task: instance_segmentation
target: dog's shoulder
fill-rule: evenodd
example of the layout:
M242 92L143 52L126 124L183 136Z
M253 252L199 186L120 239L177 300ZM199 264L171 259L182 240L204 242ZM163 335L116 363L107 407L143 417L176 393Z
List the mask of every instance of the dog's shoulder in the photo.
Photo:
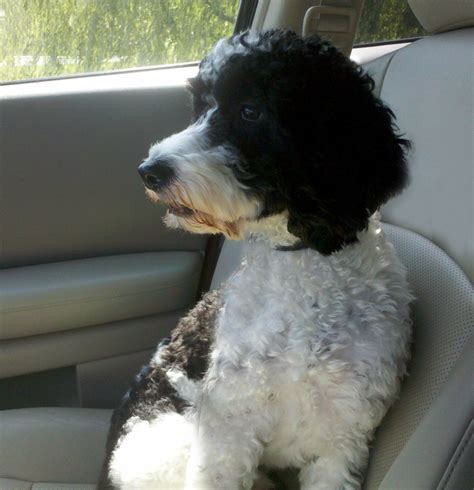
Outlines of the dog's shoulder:
M207 370L214 337L214 326L217 314L222 305L222 296L220 291L216 290L205 294L202 298L188 314L182 318L172 332L170 337L161 342L149 364L143 367L132 382L130 387L113 414L107 444L107 454L103 469L99 488L112 488L108 476L108 467L112 453L121 437L127 432L126 426L129 421L137 419L150 421L156 418L161 412L170 412L182 413L189 405L189 401L180 397L167 375L170 371L179 371L191 380L198 380L202 378Z
M204 295L202 299L179 322L172 332L170 337L162 340L148 366L144 367L136 377L125 397L135 404L134 410L131 411L130 416L137 415L142 419L150 419L154 418L157 407L168 408L180 413L186 408L187 402L178 396L167 374L172 371L178 371L184 374L188 379L196 381L202 379L207 370L214 337L214 326L217 314L221 306L221 296L220 291L213 291Z
M207 369L209 361L209 355L214 339L216 317L222 305L222 293L217 290L205 294L203 297L189 313L181 319L173 331L167 344L157 351L152 363L167 369L178 369L184 372L190 380L198 380L203 377Z

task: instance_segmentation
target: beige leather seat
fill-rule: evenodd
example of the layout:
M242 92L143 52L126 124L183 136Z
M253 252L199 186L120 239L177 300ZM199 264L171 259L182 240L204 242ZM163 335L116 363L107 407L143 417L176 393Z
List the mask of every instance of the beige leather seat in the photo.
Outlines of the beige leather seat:
M414 142L411 188L382 213L385 220L403 227L386 225L385 229L408 268L412 287L418 299L414 305L415 343L411 373L405 383L399 400L390 412L377 434L365 485L367 489L469 489L474 487L474 475L471 469L474 453L472 412L474 405L472 385L473 355L474 296L472 284L474 269L472 183L474 4L467 1L411 0L412 8L426 29L437 33L372 62L367 68L378 81L377 90L397 113L400 126ZM55 408L4 411L0 413L0 489L36 490L93 489L99 472L110 411L98 410ZM228 242L224 247L213 282L215 286L230 273L239 261L242 245Z
M106 435L108 429L111 410L73 408L38 408L32 409L7 410L1 413L0 426L0 490L91 490L95 488L102 462Z

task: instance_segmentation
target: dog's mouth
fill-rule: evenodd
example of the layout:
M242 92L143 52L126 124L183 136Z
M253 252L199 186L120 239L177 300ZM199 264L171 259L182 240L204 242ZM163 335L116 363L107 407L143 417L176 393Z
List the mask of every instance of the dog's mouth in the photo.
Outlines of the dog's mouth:
M151 190L147 189L146 193L150 200L155 203L160 203L166 206L168 213L181 218L190 218L199 213L201 213L192 207L181 202L177 200L175 196L163 195Z
M209 223L213 222L215 220L212 215L208 212L200 210L188 203L187 199L185 204L182 195L160 195L152 191L146 191L152 201L161 203L167 207L167 213L179 218Z
M186 224L192 227L191 231L195 231L198 229L202 229L206 232L212 232L211 230L219 231L229 238L238 238L239 235L237 223L233 221L226 221L213 217L210 213L206 212L173 202L173 203L166 202L167 208L167 215L181 220L180 224L187 228ZM170 223L165 217L165 222Z
M215 221L211 214L186 204L180 202L175 200L170 201L166 200L161 201L167 208L168 213L177 217L189 220L196 220L211 223L209 222Z
M167 213L176 217L184 219L187 221L192 221L196 223L199 223L214 227L218 223L222 221L213 217L212 215L207 212L192 208L183 204L174 202L170 202L162 201L167 207ZM224 223L228 226L233 227L235 223L229 222Z
M158 193L147 189L146 193L152 202L160 203L166 206L167 210L164 221L170 228L183 228L193 232L211 233L220 232L229 238L234 239L240 238L240 225L242 221L246 221L245 218L236 218L229 220L214 216L210 210L203 211L192 204L188 195L175 189L173 193L169 192L162 192Z
M168 204L168 212L178 217L187 218L192 217L197 211L188 207L184 206L185 205Z

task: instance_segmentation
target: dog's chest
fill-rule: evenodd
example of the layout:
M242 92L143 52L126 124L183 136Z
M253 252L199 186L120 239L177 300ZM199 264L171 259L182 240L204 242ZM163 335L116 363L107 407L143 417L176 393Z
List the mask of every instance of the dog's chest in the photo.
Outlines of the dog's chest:
M306 368L311 359L327 353L328 349L337 347L337 343L345 343L356 334L358 319L353 303L354 298L351 289L357 289L356 283L363 283L363 277L354 277L351 286L346 285L330 261L310 250L294 252L282 252L270 249L265 245L256 243L251 245L244 265L228 282L224 291L224 305L217 319L213 358L225 364L234 364L236 368L255 363L285 363L295 368Z
M387 364L403 368L409 334L406 284L398 263L384 243L373 236L340 257L324 257L310 250L294 252L279 252L257 243L250 246L245 265L228 282L224 291L224 305L217 319L215 339L207 381L216 395L212 400L220 410L250 421L248 414L256 413L260 416L255 425L263 424L267 413L275 422L268 439L266 457L275 464L285 464L293 458L303 457L319 444L359 427L361 431L371 429L385 410L379 401L382 391L387 400L396 393L398 369L387 370Z

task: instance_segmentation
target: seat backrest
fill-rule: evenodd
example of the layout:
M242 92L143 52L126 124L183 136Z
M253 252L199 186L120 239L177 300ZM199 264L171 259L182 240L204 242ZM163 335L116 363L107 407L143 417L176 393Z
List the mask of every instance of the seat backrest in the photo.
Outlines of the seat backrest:
M224 242L218 259L212 280L210 289L212 290L218 288L239 266L242 260L244 254L245 242L241 241L227 241Z
M388 413L376 435L364 489L435 489L441 480L450 460L469 425L474 406L471 376L474 369L472 351L472 332L474 325L474 292L471 282L451 258L438 247L425 238L413 232L386 223L384 230L407 269L409 282L416 299L411 309L414 325L414 342L408 378L404 381L399 399Z
M396 489L473 488L474 479L469 460L474 450L471 419L474 408L472 384L473 360L474 293L471 281L474 277L473 198L473 170L474 2L447 2L439 0L410 0L413 11L428 32L435 33L368 64L365 69L376 78L378 95L395 111L400 129L414 144L410 158L411 184L401 197L390 202L382 211L382 219L420 233L424 237L396 227L385 227L409 273L409 278L417 299L413 306L414 326L414 349L409 378L405 381L399 400L388 414L376 436L365 485L366 489Z
M417 232L434 242L450 255L472 280L474 275L473 145L474 123L474 28L468 28L426 37L367 65L367 72L384 73L379 79L380 96L395 112L400 129L413 144L413 149L410 155L410 169L411 183L400 198L392 200L382 211L383 220Z

